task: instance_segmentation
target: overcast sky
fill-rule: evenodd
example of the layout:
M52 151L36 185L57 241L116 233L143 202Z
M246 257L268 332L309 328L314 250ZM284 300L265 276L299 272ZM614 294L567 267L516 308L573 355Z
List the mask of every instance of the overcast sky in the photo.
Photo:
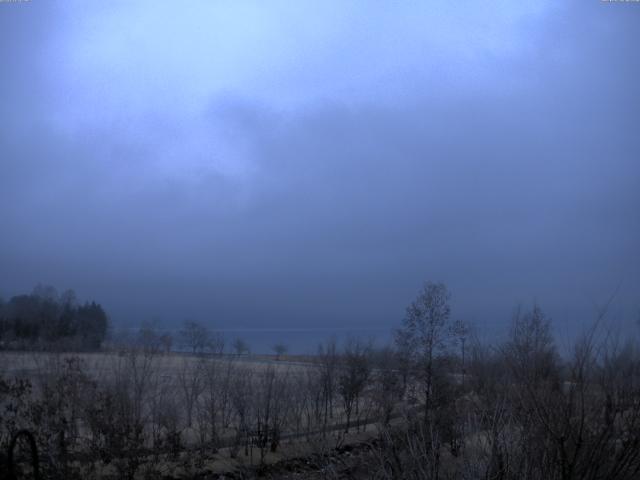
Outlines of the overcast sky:
M170 324L192 317L222 328L395 327L424 280L444 281L452 292L454 317L476 321L485 332L508 321L516 303L538 301L563 330L586 324L618 287L612 316L633 323L640 313L640 4L596 1L341 1L34 1L0 4L0 291L4 299L43 283L76 290L79 298L101 301L117 324L136 325L155 316Z

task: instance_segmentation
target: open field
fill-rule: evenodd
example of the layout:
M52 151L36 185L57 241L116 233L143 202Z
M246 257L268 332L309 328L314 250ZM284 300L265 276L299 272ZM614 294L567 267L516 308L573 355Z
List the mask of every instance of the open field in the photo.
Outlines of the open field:
M68 353L31 352L25 351L14 352L8 351L0 351L0 373L28 378L34 378L44 373L54 365L64 363L65 359L75 358L81 361L89 375L99 377L113 371L124 355L112 352ZM309 368L318 367L315 363L311 362L309 356L303 357L306 361L298 359L292 360L285 358L278 360L273 355L235 355L201 356L184 353L168 353L170 354L154 355L153 359L154 367L162 370L163 374L171 378L176 378L181 369L186 366L192 366L203 361L214 362L220 366L230 363L247 367L256 372L260 372L270 367L281 370L285 369L292 374L301 374Z
M576 344L574 357L559 357L548 324L539 308L516 319L508 342L495 346L470 341L455 330L438 326L443 341L437 347L408 328L405 332L418 338L408 348L400 336L394 348L378 350L356 338L342 346L322 344L316 356L290 357L285 356L164 353L157 349L127 344L116 350L90 353L0 352L0 452L6 460L12 438L22 430L33 436L41 467L47 478L147 479L254 478L381 479L470 479L493 478L541 480L545 478L634 480L640 469L640 351L632 340L622 347L594 335ZM18 470L29 471L28 444L18 443Z
M134 450L138 467L150 462L157 467L160 461L163 472L184 470L184 461L196 451L203 455L200 467L219 472L275 463L284 459L331 449L371 438L376 421L381 417L363 386L347 404L340 401L334 377L328 381L327 375L337 375L337 357L331 358L329 368L318 359L314 362L280 360L267 356L218 356L152 353L131 350L118 352L80 353L0 352L0 373L3 378L28 382L30 388L19 393L21 401L51 405L67 418L65 454L70 465L81 465L80 459L90 459L95 468L99 463L102 474L125 475ZM31 411L23 411L23 425L28 427Z

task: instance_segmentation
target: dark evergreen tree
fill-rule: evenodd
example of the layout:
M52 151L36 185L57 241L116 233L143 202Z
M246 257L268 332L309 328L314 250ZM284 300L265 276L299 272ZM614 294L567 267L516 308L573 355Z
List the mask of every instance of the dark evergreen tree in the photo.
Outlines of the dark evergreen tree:
M94 302L77 305L73 291L67 291L59 296L54 288L38 285L31 294L16 295L7 302L0 302L0 348L32 348L37 345L45 345L63 342L68 346L84 349L98 349L105 338L108 327L108 318L102 306Z

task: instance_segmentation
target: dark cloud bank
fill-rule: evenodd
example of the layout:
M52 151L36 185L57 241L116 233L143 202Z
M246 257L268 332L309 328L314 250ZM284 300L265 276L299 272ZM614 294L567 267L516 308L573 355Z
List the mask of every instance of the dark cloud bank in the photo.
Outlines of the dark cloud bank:
M453 294L454 316L474 321L485 335L501 330L517 303L537 301L551 314L560 333L571 335L595 317L595 309L617 291L610 317L629 329L640 316L640 56L633 52L640 40L640 8L576 2L523 26L529 47L517 55L487 55L478 63L486 73L458 66L446 76L440 68L403 72L400 91L378 100L376 88L350 99L326 91L284 108L276 98L228 88L211 92L195 115L172 114L171 105L144 114L100 115L92 104L83 105L96 121L67 120L61 103L59 64L65 62L65 52L52 52L51 41L64 34L57 28L61 7L0 8L0 56L2 60L0 154L0 293L5 297L31 289L38 282L74 288L80 298L94 298L104 304L117 325L134 325L157 316L169 327L190 316L220 328L343 328L375 331L395 327L424 279L446 282ZM228 155L243 167L236 171L207 165L210 143L216 159Z

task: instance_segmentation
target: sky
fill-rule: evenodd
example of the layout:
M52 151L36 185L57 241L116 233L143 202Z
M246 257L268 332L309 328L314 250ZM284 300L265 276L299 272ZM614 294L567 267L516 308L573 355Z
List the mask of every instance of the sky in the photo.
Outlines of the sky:
M398 2L386 1L52 1L0 2L0 296L6 299L42 283L75 290L79 298L102 302L116 325L134 326L154 318L169 326L190 317L220 329L390 329L397 326L424 281L444 281L452 294L452 316L472 322L483 332L496 332L508 323L516 305L538 302L563 333L586 327L614 293L609 317L631 326L640 319L640 3L593 1Z

